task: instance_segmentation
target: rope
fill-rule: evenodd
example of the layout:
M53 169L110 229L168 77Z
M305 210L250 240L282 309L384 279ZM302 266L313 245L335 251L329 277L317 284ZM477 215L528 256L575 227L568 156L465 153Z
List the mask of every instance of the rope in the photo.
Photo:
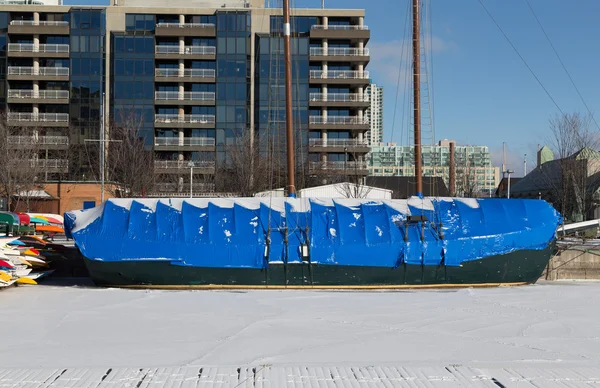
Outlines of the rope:
M512 48L521 60L550 99L562 115L564 115L564 113L559 106L555 100L532 69L527 62L514 45L510 39L481 0L477 0L493 22L507 41Z
M537 22L539 26L546 38L563 69L567 75L570 81L577 93L585 107L598 129L600 129L600 127L593 116L591 111L579 90L574 81L570 73L567 69L564 63L546 31L530 3L528 0L524 0L528 6L530 10Z

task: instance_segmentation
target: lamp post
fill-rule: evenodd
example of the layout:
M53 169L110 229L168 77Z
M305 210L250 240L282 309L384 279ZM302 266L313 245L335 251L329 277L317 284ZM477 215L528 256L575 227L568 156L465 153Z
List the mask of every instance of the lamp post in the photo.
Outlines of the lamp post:
M344 170L345 180L348 181L347 164L347 147L344 147Z
M190 198L193 198L193 174L194 162L189 160L188 167L190 167Z
M508 175L507 196L507 198L510 199L510 184L511 174L515 172L512 170L507 170L502 172Z

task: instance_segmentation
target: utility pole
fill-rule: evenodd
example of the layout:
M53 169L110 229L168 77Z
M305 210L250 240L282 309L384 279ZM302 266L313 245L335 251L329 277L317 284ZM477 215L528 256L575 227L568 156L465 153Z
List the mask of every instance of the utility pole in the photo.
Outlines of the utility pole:
M527 174L527 154L524 154L524 172L523 176L524 178Z
M503 163L502 168L503 178L505 177L506 165L506 144L507 143L503 142Z
M510 199L510 178L512 173L515 171L509 170L505 172L508 174L508 183L507 194L507 198Z

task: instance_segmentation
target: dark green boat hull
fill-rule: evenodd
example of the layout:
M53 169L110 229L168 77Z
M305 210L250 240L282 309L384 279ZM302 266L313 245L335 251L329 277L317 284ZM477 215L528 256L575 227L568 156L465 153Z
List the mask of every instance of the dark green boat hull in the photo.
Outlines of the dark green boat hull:
M403 264L396 268L360 266L345 266L314 264L271 264L264 269L194 267L173 265L165 261L140 261L106 262L84 259L92 280L100 286L139 287L196 287L200 288L289 287L331 287L346 288L361 287L384 288L420 286L442 287L450 285L463 286L534 283L539 279L548 263L554 248L551 245L542 250L522 250L463 263L460 267L440 265L436 266L412 265Z

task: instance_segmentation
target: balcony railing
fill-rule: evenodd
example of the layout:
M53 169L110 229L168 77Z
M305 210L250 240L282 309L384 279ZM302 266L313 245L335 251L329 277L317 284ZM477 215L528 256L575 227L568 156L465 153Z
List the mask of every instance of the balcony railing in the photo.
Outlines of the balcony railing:
M33 144L42 145L69 145L69 136L10 136L8 139L9 144L24 145L29 145Z
M27 67L10 66L8 69L8 75L30 75L53 76L69 76L69 67L41 67L36 70L34 67Z
M174 137L162 137L164 138L157 137L155 140L155 146L215 146L215 138L193 137L186 137L182 138Z
M367 165L366 161L337 161L317 162L311 161L309 165L309 169L314 170L339 170L343 171L362 170L367 170Z
M310 28L312 29L319 30L369 30L368 26L364 25L314 25Z
M309 146L314 147L368 147L368 143L367 140L351 139L326 139L328 140L320 139L309 139Z
M35 52L58 53L69 53L69 44L40 44L36 46L32 43L8 43L8 52Z
M206 28L215 27L215 24L209 23L157 23L156 27L163 28Z
M186 91L181 93L176 91L155 91L155 100L183 100L204 101L208 101L215 100L215 92L194 92Z
M154 185L154 191L158 192L177 193L182 193L189 194L190 184L188 183L181 184L173 183L159 183ZM200 192L215 192L215 184L211 183L192 183L192 189L193 193Z
M215 115L189 114L180 116L176 114L156 114L155 119L155 123L190 123L207 124L211 124L215 123Z
M190 78L194 77L205 78L216 78L216 70L212 69L182 69L184 70L169 68L171 69L155 69L155 77L181 77Z
M65 113L40 113L36 114L28 112L8 112L8 120L11 121L34 122L69 122L69 114Z
M319 93L310 93L309 98L310 101L333 102L369 102L370 98L368 94L360 93L325 93L327 94Z
M319 70L310 70L310 78L317 79L369 79L370 75L368 71L340 70L331 70L327 71Z
M10 25L29 26L55 26L68 27L70 22L66 21L40 21L36 23L35 21L31 20L14 20L10 22Z
M190 169L190 162L194 168L215 168L215 161L191 161L187 160L181 161L176 161L156 160L154 163L154 167L157 169Z
M310 50L310 55L313 56L369 56L369 48L353 48L333 47L327 48L311 47Z
M15 90L8 90L8 98L26 98L30 99L34 98L45 99L69 99L69 90L40 90L36 92L33 90L21 90L17 89Z
M30 159L29 161L30 167L47 168L68 168L70 162L66 159Z
M202 55L212 55L216 54L216 47L210 46L183 46L185 47L174 45L175 46L161 45L156 45L155 50L156 54L171 54Z
M309 124L337 124L358 125L362 125L369 124L369 121L368 117L359 118L358 116L330 116L326 117L322 116L309 116Z

